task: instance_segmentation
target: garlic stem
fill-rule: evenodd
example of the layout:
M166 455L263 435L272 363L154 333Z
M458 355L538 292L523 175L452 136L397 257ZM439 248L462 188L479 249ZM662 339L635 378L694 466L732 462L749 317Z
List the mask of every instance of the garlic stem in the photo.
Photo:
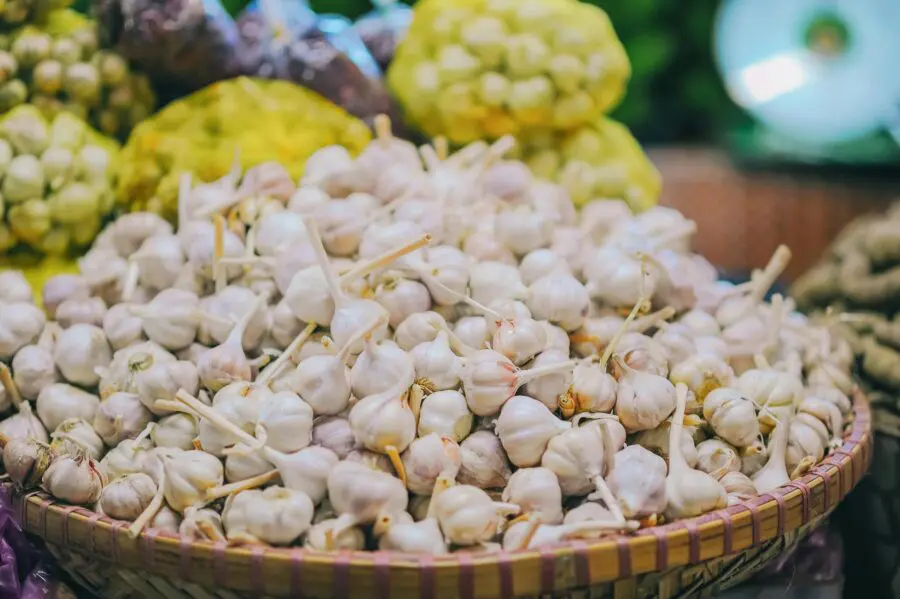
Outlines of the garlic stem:
M272 363L267 368L257 379L256 384L263 386L267 386L275 376L277 376L283 368L310 337L314 331L317 325L314 323L309 323L306 327Z
M242 429L216 412L213 408L204 404L183 390L179 390L176 394L176 399L189 407L199 415L209 421L221 430L235 436L240 441L255 449L259 449L259 440L252 436Z
M243 337L251 321L258 311L266 305L269 297L268 292L264 291L258 296L250 307L241 317L231 330L228 336L222 346L230 344L243 352Z
M341 362L345 362L351 350L360 340L369 338L374 330L385 324L387 319L382 315L372 321L363 328L355 332L340 349L335 355Z
M789 475L790 480L794 480L804 475L817 462L814 456L807 455L803 457Z
M356 265L349 271L340 277L339 281L341 285L345 285L378 269L389 265L398 259L430 244L433 237L429 234L425 234L416 240L385 252L371 260Z
M602 476L597 474L593 479L597 494L602 500L610 511L617 522L625 523L626 521L618 501L615 497ZM587 498L592 498L593 494Z
M683 383L677 383L676 388L676 396L677 400L675 412L673 414L669 432L669 475L671 476L673 471L682 471L691 469L686 459L680 449L680 445L682 436L688 391L688 387ZM678 468L674 468L672 462L673 460L677 462Z
M224 234L225 220L222 215L218 214L214 218L214 233L213 256L213 277L215 284L215 292L219 293L227 286L226 271L221 263L222 258L224 254Z
M376 133L376 139L383 142L393 139L391 118L385 114L379 114L374 117L374 129Z
M442 135L439 135L433 139L433 146L438 159L444 163L449 158L449 145L447 137Z
M521 508L517 504L500 502L492 502L497 514L503 516L513 516L519 514Z
M569 360L566 361L525 370L518 370L516 375L517 379L517 383L520 387L532 380L548 375L566 371L575 367L579 362L579 360Z
M331 264L323 243L316 221L311 217L305 217L304 221L310 239L310 243L315 253L316 260L324 275L331 295L335 305L339 307L342 304L346 302L346 295L342 288L339 280Z
M166 483L166 477L165 468L160 468L159 479L157 489L149 505L141 513L128 529L128 534L132 539L137 537L143 529L156 515L162 507L164 503L164 494Z
M747 295L756 303L761 302L769 290L787 266L791 258L792 254L789 248L784 245L780 245L773 254L770 260L757 279L752 282L750 293Z
M0 382L15 407L19 410L21 410L23 406L23 398L17 386L12 377L9 367L5 363L0 363Z
M139 257L136 253L129 262L128 269L126 273L121 294L122 301L126 303L130 301L137 287L140 271L140 267L136 260Z
M260 487L280 477L280 474L277 468L264 473L244 480L207 489L205 497L205 501L208 503L227 496L243 491Z
M466 344L444 323L441 323L437 325L432 325L435 329L446 334L451 348L454 352L464 357L470 357L475 354L478 350Z
M638 332L642 333L651 328L671 318L676 314L676 310L671 306L667 306L657 311L633 320L628 329L629 332Z
M600 367L605 371L609 360L617 344L621 338L628 330L629 325L633 322L639 313L646 307L648 303L646 299L642 294L614 336L607 345L599 363Z
M426 519L433 518L435 517L434 513L436 508L438 498L441 493L454 485L454 480L442 474L436 479L434 488L431 496L426 514Z
M516 547L509 549L518 550L523 550L527 548L533 539L538 530L541 525L541 520L537 515L533 515L527 518L528 527L522 538Z
M154 429L158 425L154 422L149 422L133 441L133 452L137 451L143 441L149 437Z
M384 447L384 453L387 455L399 478L405 487L408 485L408 480L405 468L399 452L395 446L390 445Z

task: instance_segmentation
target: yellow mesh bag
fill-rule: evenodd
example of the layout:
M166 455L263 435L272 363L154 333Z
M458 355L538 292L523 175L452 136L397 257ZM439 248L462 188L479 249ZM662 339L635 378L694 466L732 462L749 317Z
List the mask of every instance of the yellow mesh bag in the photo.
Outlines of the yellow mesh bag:
M603 117L593 123L570 133L559 135L548 133L533 136L523 144L523 159L537 175L560 183L566 187L576 205L581 205L590 200L599 198L622 199L635 211L647 209L657 203L661 189L661 177L627 127L609 118Z
M215 83L169 105L135 129L124 149L117 198L126 210L150 210L173 220L176 214L178 181L182 172L191 172L196 179L209 182L224 176L229 171L238 150L241 164L245 169L267 161L276 161L284 165L294 178L300 178L307 159L318 149L333 144L344 145L353 155L362 150L371 139L371 133L365 124L313 92L289 82L242 78Z
M495 139L508 134L520 137L536 129L569 130L588 124L615 107L622 97L630 74L630 63L606 13L598 7L572 0L421 0L415 6L414 17L405 40L400 44L388 74L389 85L401 104L409 121L430 136L444 135L459 145L480 139Z

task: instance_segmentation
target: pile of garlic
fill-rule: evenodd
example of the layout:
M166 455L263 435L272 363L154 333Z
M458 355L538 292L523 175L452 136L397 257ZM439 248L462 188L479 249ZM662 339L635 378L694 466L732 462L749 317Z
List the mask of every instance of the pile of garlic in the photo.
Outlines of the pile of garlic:
M178 229L150 213L127 214L106 228L80 263L81 274L56 276L42 289L44 311L34 306L31 288L17 272L0 273L0 406L9 414L0 424L5 472L16 483L130 522L133 535L150 526L197 539L321 549L383 549L432 554L538 547L577 537L594 537L701 514L786 484L839 444L851 411L850 349L823 326L812 325L781 296L763 300L790 256L784 247L746 285L723 284L710 264L688 250L696 226L674 210L658 207L633 216L620 201L594 201L577 214L562 188L534 178L521 163L502 159L512 142L475 143L448 157L445 142L418 148L383 132L355 161L342 147L327 147L314 154L298 187L278 164L268 163L203 186L181 179Z

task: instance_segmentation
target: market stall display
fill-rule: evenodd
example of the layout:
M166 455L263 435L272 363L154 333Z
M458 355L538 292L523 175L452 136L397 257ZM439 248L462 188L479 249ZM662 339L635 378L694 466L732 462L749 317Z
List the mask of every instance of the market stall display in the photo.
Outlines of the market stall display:
M6 471L21 489L42 488L46 500L34 498L75 539L102 533L123 581L132 580L139 547L178 552L190 563L217 542L216 567L180 571L191 580L247 592L285 595L299 588L288 553L262 547L304 546L322 561L298 563L299 571L330 571L339 550L382 550L355 554L342 583L368 597L372 563L386 564L393 578L393 561L454 553L434 575L445 583L464 562L495 578L499 555L532 569L538 559L558 567L555 552L592 551L598 556L630 546L627 536L604 542L602 536L645 528L663 538L686 527L700 548L699 515L732 525L732 544L764 560L833 507L860 475L867 457L867 416L848 377L853 353L830 329L803 318L786 298L763 299L791 255L783 246L747 285L718 282L714 267L688 249L696 225L671 209L654 208L634 216L623 202L597 201L577 212L563 188L536 178L522 163L502 158L514 142L474 143L448 157L444 143L418 148L391 135L389 123L378 119L378 136L355 159L341 146L326 146L309 157L299 187L284 166L270 161L196 186L189 175L179 177L178 229L152 213L129 213L108 226L80 263L81 275L50 280L41 291L47 316L31 304L32 289L12 272L3 283L5 315L16 309L16 322L0 320L1 379L10 416L0 422ZM250 544L262 571L275 568L277 578L221 579L222 564L245 560L250 553L225 546ZM654 562L617 563L618 578L660 569L669 555L661 548ZM47 517L41 535L61 546L72 571L84 550L52 533ZM751 513L777 514L778 526L749 534ZM306 593L330 593L330 575L303 577ZM517 594L535 595L549 588L545 578L516 581ZM586 587L617 577L595 569L578 575ZM550 591L573 587L577 580L549 578ZM91 569L100 592L114 574ZM671 564L700 563L693 551ZM853 462L853 475L835 477Z
M58 10L50 13L45 20L18 28L0 37L0 69L3 75L0 90L0 113L26 103L36 105L49 119L63 111L72 112L109 136L124 139L135 125L155 110L156 98L147 78L131 69L123 57L114 52L99 49L93 22L71 10Z
M302 173L306 160L322 147L337 144L344 146L352 154L358 153L372 137L368 128L336 106L303 88L287 82L240 78L215 84L167 106L136 129L123 149L117 197L121 207L128 210L151 210L172 219L176 215L179 173L190 172L198 181L211 182L231 172L237 156L242 170L269 161L278 161L296 180Z

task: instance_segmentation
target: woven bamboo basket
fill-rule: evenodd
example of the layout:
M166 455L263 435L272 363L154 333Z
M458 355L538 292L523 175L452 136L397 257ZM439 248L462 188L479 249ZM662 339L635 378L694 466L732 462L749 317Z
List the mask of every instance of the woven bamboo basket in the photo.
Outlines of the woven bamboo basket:
M10 485L2 486L27 531L41 538L65 570L79 583L102 598L179 599L290 597L367 599L371 598L482 599L525 597L637 599L667 599L712 596L749 578L821 522L859 482L868 468L872 451L869 402L859 393L854 400L854 420L843 445L802 478L769 494L696 518L644 530L630 536L609 537L595 541L571 541L552 548L475 555L463 553L437 557L380 552L325 553L296 548L230 547L224 543L192 542L152 530L133 540L126 532L127 525L81 508L58 504L44 493L15 494Z

